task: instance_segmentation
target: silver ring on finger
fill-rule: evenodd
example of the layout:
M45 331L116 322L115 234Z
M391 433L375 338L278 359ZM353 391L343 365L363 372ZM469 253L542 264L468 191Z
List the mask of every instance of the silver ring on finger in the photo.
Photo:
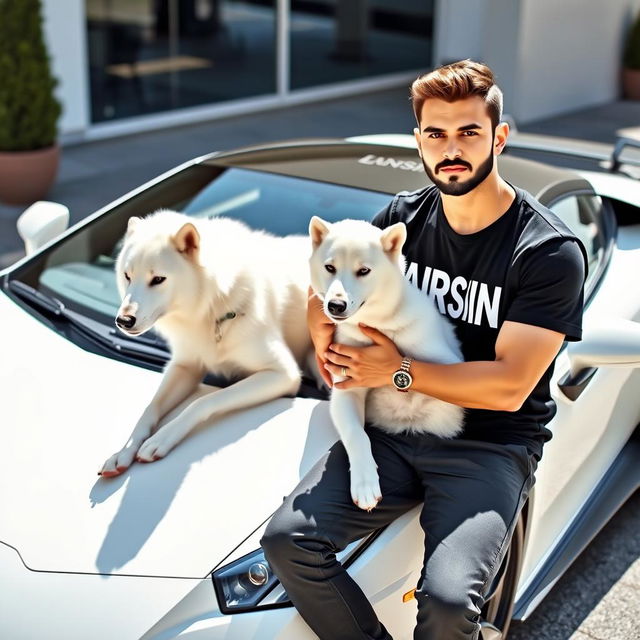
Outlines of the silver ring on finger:
M341 369L341 373L342 377L347 377L347 368L344 366L342 366Z

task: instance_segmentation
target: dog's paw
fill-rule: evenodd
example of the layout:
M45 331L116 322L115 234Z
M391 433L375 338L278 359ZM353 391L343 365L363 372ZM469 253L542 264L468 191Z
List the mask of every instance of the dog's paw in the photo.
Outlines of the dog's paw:
M360 508L364 510L369 511L376 507L382 496L379 483L379 479L375 465L371 465L370 467L366 468L351 470L351 494L353 502Z
M168 433L165 433L161 430L155 434L148 438L141 446L136 456L136 460L140 462L151 462L165 457L170 450L175 446L176 442Z
M124 448L107 459L98 475L106 478L118 476L127 470L132 464L137 452L137 447L130 447L132 446Z

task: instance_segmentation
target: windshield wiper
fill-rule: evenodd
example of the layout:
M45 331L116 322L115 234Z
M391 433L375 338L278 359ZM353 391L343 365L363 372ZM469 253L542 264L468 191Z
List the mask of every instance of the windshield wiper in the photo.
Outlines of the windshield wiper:
M65 308L63 303L56 299L47 295L20 281L16 280L9 280L7 285L10 291L35 306L39 309L55 316L62 316Z
M101 346L126 356L141 358L148 362L158 365L163 365L169 358L169 353L164 343L157 338L144 336L133 338L118 335L115 328L107 326L101 322L90 318L68 308L60 301L18 280L10 280L7 285L9 290L17 296L32 306L57 320L62 320L71 324L85 336Z
M121 335L116 329L68 308L60 301L18 280L9 280L6 287L15 295L56 320L71 324L78 331L92 342L109 351L153 365L157 368L163 368L170 356L167 345L160 336L153 335L132 337ZM299 396L321 399L327 399L327 392L318 388L315 380L303 377ZM223 387L228 385L229 381L219 376L207 374L202 381L206 384Z

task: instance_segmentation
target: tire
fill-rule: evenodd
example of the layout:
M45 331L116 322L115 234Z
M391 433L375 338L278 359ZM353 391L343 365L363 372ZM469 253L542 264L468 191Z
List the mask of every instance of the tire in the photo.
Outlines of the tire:
M481 613L481 623L482 627L480 635L481 640L506 640L510 625L515 601L516 590L520 572L524 547L525 529L525 514L523 509L516 524L509 547L502 564L489 590L489 595Z

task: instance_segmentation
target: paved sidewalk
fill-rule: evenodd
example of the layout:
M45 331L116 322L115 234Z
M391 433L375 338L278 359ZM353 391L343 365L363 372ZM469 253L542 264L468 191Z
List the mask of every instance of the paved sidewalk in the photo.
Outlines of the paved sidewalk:
M640 492L637 492L623 507L592 542L549 593L525 624L514 624L507 640L637 640L640 636L640 540Z

